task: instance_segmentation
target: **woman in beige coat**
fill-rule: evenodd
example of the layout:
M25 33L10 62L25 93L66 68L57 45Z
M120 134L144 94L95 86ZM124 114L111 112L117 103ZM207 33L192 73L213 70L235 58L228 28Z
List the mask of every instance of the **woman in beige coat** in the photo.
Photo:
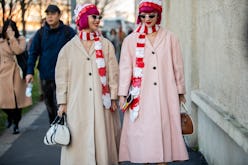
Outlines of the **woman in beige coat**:
M21 111L23 107L26 107L32 104L32 101L30 97L26 97L25 94L26 85L25 80L21 78L20 74L20 70L16 60L16 55L20 54L25 50L26 44L25 38L20 35L16 26L16 23L11 20L7 20L4 24L2 32L2 39L0 39L0 97L0 107L3 111L7 113L8 117L8 121L7 125L8 129L14 121L13 134L19 134L19 128L18 124L21 119Z
M61 165L97 165L111 165L118 164L118 151L120 127L120 123L116 100L117 99L118 77L118 66L113 46L110 41L104 38L99 34L98 29L101 17L95 5L91 4L80 5L75 9L76 21L79 33L61 49L56 66L55 75L57 100L59 105L58 115L62 117L62 113L66 112L69 127L71 134L71 144L62 148L61 161Z

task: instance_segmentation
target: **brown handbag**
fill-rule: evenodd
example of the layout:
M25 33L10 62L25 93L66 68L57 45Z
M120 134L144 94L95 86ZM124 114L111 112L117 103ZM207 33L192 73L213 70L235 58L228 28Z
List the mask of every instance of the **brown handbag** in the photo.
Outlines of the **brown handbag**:
M191 117L190 117L188 109L184 103L182 103L182 108L185 109L185 112L181 112L181 122L182 134L185 135L193 134L194 130L193 122Z

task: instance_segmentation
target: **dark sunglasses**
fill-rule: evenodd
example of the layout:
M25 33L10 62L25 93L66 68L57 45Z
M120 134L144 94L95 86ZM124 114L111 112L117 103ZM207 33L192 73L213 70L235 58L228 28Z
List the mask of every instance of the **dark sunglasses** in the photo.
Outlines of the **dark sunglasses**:
M157 14L141 14L138 16L142 19L145 19L147 15L150 19L152 19L157 16L155 15Z
M102 16L100 15L91 15L91 17L95 20L97 19L101 20L102 18Z

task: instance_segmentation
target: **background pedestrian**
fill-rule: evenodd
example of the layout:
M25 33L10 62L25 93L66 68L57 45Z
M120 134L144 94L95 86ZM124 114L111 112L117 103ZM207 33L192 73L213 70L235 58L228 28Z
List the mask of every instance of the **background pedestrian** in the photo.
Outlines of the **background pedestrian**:
M41 87L43 92L44 99L48 113L50 124L54 120L57 114L57 109L58 111L56 97L55 72L55 67L57 60L58 54L61 48L76 34L74 30L70 27L66 25L60 20L61 16L61 12L59 8L55 5L49 5L45 11L46 13L46 21L44 26L36 32L31 44L29 57L28 60L28 67L27 71L26 82L29 83L33 82L33 78L35 65L38 58L39 58L38 65L39 74L41 81Z
M24 37L20 35L15 22L11 20L4 21L2 32L2 38L0 41L0 92L0 107L7 115L7 123L6 127L9 128L14 122L13 134L19 134L19 123L21 119L22 108L26 107L32 104L32 101L30 97L25 96L26 85L25 80L21 78L20 69L17 63L16 56L20 54L25 51L26 46L26 42Z

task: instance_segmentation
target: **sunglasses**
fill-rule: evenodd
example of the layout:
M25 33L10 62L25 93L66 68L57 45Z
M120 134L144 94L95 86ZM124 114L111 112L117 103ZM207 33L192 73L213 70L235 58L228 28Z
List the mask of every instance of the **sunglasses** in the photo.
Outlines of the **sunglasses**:
M157 15L155 14L141 14L138 16L142 19L145 19L147 16L151 19L155 18Z
M91 17L95 20L97 19L101 20L102 18L102 16L100 15L91 15Z

